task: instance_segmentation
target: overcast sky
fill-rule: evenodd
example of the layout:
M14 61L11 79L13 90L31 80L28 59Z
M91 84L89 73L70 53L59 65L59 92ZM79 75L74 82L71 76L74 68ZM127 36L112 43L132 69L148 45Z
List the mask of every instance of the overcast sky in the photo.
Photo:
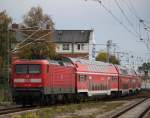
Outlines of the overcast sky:
M143 43L139 42L139 38L135 37L134 35L130 33L111 16L98 2L94 2L89 0L85 1L86 0L0 0L0 10L6 10L9 15L13 18L13 22L20 23L22 20L23 15L32 7L35 6L41 6L43 9L44 13L49 14L52 18L55 23L56 30L57 29L90 29L94 28L95 33L95 37L96 43L101 43L103 44L107 42L107 40L111 40L119 46L119 51L126 51L134 53L136 56L140 56L145 59L148 57L148 52L146 47ZM133 13L135 13L134 9L130 9L130 11L128 7L131 7L131 2L132 4L136 10L137 14L145 20L150 21L150 0L116 0L124 11L124 12L128 18L133 25L135 30L139 31L139 25L138 20L134 15ZM102 0L102 2L125 26L131 30L132 30L131 24L130 22L130 25L121 12L121 11L117 6L115 2L115 0ZM97 50L98 50L104 49L104 46L97 46ZM142 36L147 39L146 34L145 32L145 35L142 29L142 32Z

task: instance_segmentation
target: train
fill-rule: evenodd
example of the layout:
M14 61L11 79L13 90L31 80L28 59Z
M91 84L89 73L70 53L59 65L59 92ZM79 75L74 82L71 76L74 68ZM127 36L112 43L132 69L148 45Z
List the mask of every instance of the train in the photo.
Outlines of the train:
M97 61L93 61L75 58L64 57L56 60L45 60L47 59L39 60L16 60L12 65L11 83L13 100L16 104L20 104L24 106L26 105L41 104L53 104L59 101L75 101L79 102L88 98L99 98L103 96L111 96L115 97L120 96L137 93L141 90L141 79L135 71L135 70L118 65Z

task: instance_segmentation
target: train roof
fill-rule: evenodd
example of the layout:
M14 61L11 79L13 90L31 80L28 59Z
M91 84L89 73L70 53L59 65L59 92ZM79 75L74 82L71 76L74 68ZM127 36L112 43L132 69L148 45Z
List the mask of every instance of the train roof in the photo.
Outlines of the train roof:
M49 63L48 60L43 59L43 60L38 59L36 60L22 59L18 59L20 60L16 60L16 61L12 63L15 64L26 64L24 63L33 64L48 64Z
M76 58L68 58L74 63L86 64L91 65L89 64L93 65L91 64L96 65L105 65L103 66L114 65L112 64L99 61L95 61L82 59Z
M87 60L76 58L69 58L72 62L73 63L78 66L76 67L78 71L81 71L94 72L109 73L117 73L117 71L114 65L112 64L99 61L95 61Z
M125 75L137 75L136 71L132 68L124 67L126 66L116 65L116 67L117 67L120 74Z

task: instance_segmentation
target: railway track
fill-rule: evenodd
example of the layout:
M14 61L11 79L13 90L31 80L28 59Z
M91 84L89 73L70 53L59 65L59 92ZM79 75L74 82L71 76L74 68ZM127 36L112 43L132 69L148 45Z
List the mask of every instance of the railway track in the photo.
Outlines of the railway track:
M6 115L12 113L13 113L24 111L31 110L35 107L26 107L24 108L20 106L13 106L15 107L11 107L0 109L0 116Z
M147 101L149 101L149 107L145 107L147 108L143 110L142 111L136 118L143 118L144 114L148 113L147 112L150 108L150 97L140 98L143 97L143 95L141 96L136 96L136 98L139 97L140 99L135 103L132 104L126 107L120 111L119 109L119 112L112 114L114 115L109 115L110 118L118 118L123 117L123 115L125 116L126 113L135 108L143 103ZM42 108L44 107L39 106L41 107L27 107L23 108L23 107L18 105L16 106L9 106L5 108L0 108L0 116L6 115L8 114L20 112L25 111L37 109ZM127 100L136 99L133 97L124 97L122 98L116 99L116 101L120 100L124 99L122 100ZM60 104L58 105L62 105L64 104ZM112 98L111 101L113 101ZM124 117L126 118L127 118L129 117ZM110 100L105 100L108 101Z
M130 105L118 112L112 115L111 118L130 118L128 117L133 118L144 118L144 116L150 109L150 97L146 97L148 98L144 98L135 103Z

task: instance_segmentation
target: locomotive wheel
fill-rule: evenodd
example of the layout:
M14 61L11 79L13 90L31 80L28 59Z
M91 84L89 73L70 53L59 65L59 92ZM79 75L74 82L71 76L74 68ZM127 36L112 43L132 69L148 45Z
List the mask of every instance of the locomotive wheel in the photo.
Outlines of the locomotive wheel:
M77 99L77 103L84 102L85 102L87 98L87 94L85 93L79 93L81 94L77 94L76 101Z
M79 104L81 101L81 99L79 95L77 94L76 93L75 99L75 103Z
M50 98L50 104L53 105L56 103L56 96L55 95L51 95Z
M130 96L133 96L134 95L132 90L130 90L129 93Z
M139 94L139 90L137 88L136 93L137 94Z
M74 96L71 94L67 94L67 99L68 103L70 103L74 102Z
M111 98L116 98L117 97L117 93L113 91L111 93Z
M26 101L24 99L22 102L22 107L26 107Z
M122 91L118 91L117 97L119 98L122 97Z
M82 102L86 102L87 98L87 94L85 93L84 92L81 96L81 98Z
M33 100L30 100L30 104L29 102L30 106L33 106Z

